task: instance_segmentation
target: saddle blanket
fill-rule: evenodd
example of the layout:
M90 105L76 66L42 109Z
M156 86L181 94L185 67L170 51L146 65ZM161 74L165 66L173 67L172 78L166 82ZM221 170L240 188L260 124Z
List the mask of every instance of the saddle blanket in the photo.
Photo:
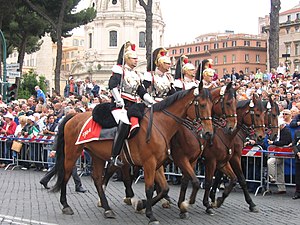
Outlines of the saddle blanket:
M92 119L92 115L85 123L82 128L80 132L76 142L75 145L77 145L93 141L102 140L113 140L117 130L117 127L109 128L110 129L103 128L97 123Z

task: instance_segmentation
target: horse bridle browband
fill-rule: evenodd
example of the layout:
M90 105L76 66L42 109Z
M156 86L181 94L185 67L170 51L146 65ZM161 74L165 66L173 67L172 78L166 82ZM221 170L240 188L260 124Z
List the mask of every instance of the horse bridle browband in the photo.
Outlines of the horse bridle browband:
M236 112L235 114L231 114L227 115L225 111L225 107L224 102L225 94L223 95L221 95L220 98L215 101L213 101L213 105L215 105L219 103L220 101L221 105L222 115L221 117L218 117L214 115L213 118L219 119L223 119L226 120L228 118L236 118L237 116Z

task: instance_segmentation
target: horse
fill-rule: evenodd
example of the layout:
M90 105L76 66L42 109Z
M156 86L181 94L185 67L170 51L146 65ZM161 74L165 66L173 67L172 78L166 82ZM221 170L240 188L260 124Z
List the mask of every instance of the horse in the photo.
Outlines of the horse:
M245 200L248 203L250 212L259 212L259 211L249 194L245 177L242 168L241 164L242 150L244 146L244 140L242 134L238 134L233 140L235 144L234 146L233 155L229 162L232 167L235 174L237 175L238 181L242 189L244 194ZM266 128L266 132L269 136L269 140L275 140L278 135L278 121L279 109L277 104L269 95L269 101L263 101L266 111L264 119L264 123ZM216 190L220 183L223 175L219 170L215 174L215 180L210 192L210 198L212 202L216 202L215 201Z
M210 93L204 89L201 82L199 87L185 91L181 91L152 106L150 109L145 109L144 114L144 118L141 120L139 132L125 143L130 151L129 153L131 162L138 166L142 166L144 170L146 201L146 215L149 219L149 224L155 224L159 223L155 217L152 210L152 205L156 203L157 198L153 198L154 182L155 175L160 183L163 197L168 193L168 185L162 170L160 169L163 162L168 156L169 143L171 139L185 121L187 117L194 122L200 121L202 125L202 132L207 136L211 136L213 132L211 117L211 107L212 105ZM66 186L71 174L72 169L76 161L81 154L83 148L91 155L93 171L92 175L104 212L104 217L112 218L116 217L109 205L102 186L102 176L105 163L110 159L113 140L97 141L93 141L77 145L75 145L78 136L84 124L91 116L91 112L88 112L75 115L66 116L59 127L57 139L56 152L57 157L55 167L57 178L53 191L60 191L60 202L63 207L62 212L71 216L74 212L67 202L66 191ZM152 116L153 128L151 131L151 138L146 142L148 122Z
M200 183L193 170L193 165L201 154L206 141L205 139L199 139L198 136L189 129L184 126L183 125L171 140L171 154L175 164L177 166L182 170L183 176L183 180L182 184L186 184L185 190L190 179L192 181L193 189L192 195L196 196L196 194L200 186ZM236 129L237 122L235 90L230 82L227 86L215 88L210 91L212 96L213 106L212 112L213 120L223 124L224 132L231 133ZM121 169L123 177L123 182L125 186L125 192L126 196L123 201L127 204L131 204L131 199L135 196L131 186L132 184L132 178L129 173L130 168L125 164ZM118 167L112 167L108 169L106 174L105 174L103 183L107 185L109 179ZM198 146L198 151L188 152L190 151L181 151L182 146L189 146L191 145ZM140 201L136 203L136 210L139 211L145 207L145 201ZM182 201L179 201L178 205L180 209ZM182 212L181 217L186 216ZM195 136L192 139L188 136Z

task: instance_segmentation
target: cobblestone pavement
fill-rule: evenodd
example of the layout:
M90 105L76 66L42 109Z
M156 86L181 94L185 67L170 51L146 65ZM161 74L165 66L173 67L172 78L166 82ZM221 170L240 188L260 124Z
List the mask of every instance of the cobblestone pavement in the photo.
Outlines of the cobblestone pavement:
M107 190L107 194L110 205L116 214L116 219L104 219L103 214L103 209L97 207L97 194L94 185L90 176L86 176L82 177L83 186L89 191L83 194L75 192L74 182L71 180L68 185L67 192L67 196L69 204L73 209L75 214L71 216L63 215L61 211L61 206L59 202L59 193L53 193L42 188L39 182L44 173L42 172L15 170L8 170L0 169L0 224L32 224L51 225L55 224L66 225L88 225L99 224L103 225L128 224L147 224L148 220L144 214L135 213L132 206L128 206L123 203L124 189L122 182L110 182ZM202 188L199 192L196 204L189 209L189 218L184 220L179 219L179 211L176 204L179 192L179 186L170 185L170 196L173 201L172 205L170 209L163 209L159 203L153 208L155 215L161 224L182 224L186 225L193 224L253 224L257 225L264 224L287 224L291 225L300 223L300 216L299 212L300 200L292 200L293 188L289 186L287 195L271 195L263 196L259 193L256 197L251 193L254 201L260 209L260 213L250 213L246 204L242 193L240 189L236 189L226 200L223 206L215 211L215 215L211 216L206 214L201 200L203 193ZM144 198L144 183L141 181L134 185L134 189L137 197ZM52 180L49 185L53 184Z

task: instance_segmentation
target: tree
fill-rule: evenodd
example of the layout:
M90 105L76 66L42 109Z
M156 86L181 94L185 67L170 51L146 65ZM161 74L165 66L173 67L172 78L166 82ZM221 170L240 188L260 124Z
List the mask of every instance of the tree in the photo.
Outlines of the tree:
M152 0L148 0L147 3L143 0L138 0L140 5L144 8L146 15L146 20L145 18L146 26L146 54L147 64L151 63L152 43L153 45L152 36L152 29L153 17L152 8L153 2Z
M39 76L32 70L31 69L28 73L24 74L22 78L21 79L19 93L19 98L22 98L27 99L31 96L36 94L35 90L35 86L38 86L46 93L45 77L43 76ZM37 79L38 77L39 79L39 80Z
M20 65L20 72L22 75L22 70L25 53L30 54L38 50L42 43L40 40L45 33L47 27L48 29L48 23L42 19L25 4L21 1L17 1L15 5L15 10L9 18L9 20L5 20L3 27L5 33L6 33L8 44L8 48L11 53L13 49L17 49L18 53L18 62ZM19 89L20 83L20 79L18 76L15 81L15 82ZM16 92L16 99L18 94L18 90Z
M271 4L270 21L269 41L269 58L270 68L277 68L279 61L279 27L279 12L281 8L281 4L280 0L271 0Z
M46 0L42 1L38 0L22 0L25 2L37 13L43 18L50 23L50 29L52 40L57 43L57 51L55 71L55 88L56 92L60 93L60 74L62 55L62 37L72 36L68 33L75 28L88 23L92 21L96 16L96 12L94 8L88 8L79 12L75 13L74 12L80 0Z

